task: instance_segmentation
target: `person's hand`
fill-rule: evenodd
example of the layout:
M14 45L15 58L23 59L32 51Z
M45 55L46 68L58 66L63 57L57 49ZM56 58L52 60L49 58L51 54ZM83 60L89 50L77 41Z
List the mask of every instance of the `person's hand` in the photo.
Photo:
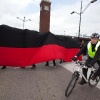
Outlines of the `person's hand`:
M71 58L72 61L76 61L77 57L78 56L73 56L75 57Z

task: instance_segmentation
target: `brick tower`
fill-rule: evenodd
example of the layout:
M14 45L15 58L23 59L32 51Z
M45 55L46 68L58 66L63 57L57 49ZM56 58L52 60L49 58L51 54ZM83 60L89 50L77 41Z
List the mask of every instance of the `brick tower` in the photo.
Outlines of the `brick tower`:
M41 0L40 7L40 26L39 30L41 33L45 33L50 31L50 14L51 4L50 0Z

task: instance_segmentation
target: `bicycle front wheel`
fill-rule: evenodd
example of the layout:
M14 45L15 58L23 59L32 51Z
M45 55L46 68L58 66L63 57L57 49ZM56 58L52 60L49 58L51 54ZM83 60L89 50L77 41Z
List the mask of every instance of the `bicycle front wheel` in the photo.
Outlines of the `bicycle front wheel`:
M72 78L69 83L65 92L65 96L67 97L71 94L73 90L76 85L77 81L79 77L79 73L78 72L74 72L74 75L73 73Z

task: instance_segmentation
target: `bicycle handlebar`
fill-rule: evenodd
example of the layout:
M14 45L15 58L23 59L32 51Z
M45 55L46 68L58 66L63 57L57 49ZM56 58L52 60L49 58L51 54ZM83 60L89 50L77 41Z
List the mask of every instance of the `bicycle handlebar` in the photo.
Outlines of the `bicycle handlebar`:
M77 64L78 64L83 67L84 65L84 68L88 68L90 67L85 66L85 62L82 62L79 60L75 61L73 61ZM92 66L91 68L96 69L95 66Z
M73 62L77 63L75 64L85 65L85 63L80 61L81 60L78 60Z

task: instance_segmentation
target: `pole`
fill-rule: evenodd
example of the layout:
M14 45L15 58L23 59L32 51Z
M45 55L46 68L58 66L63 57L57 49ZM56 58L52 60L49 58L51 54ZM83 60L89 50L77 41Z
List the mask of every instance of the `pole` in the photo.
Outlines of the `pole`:
M80 13L78 13L75 11L71 12L71 14L75 13L79 15L80 15L79 24L78 37L79 38L80 37L80 33L81 21L81 16L86 10L89 6L90 4L96 2L98 0L93 0L90 2L89 3L82 12L82 0L81 3Z
M80 14L79 26L78 39L80 36L80 30L81 24L81 20L82 8L82 0L81 3Z
M23 23L23 30L24 28L25 18L24 16Z
M65 30L64 32L64 37L65 35Z

